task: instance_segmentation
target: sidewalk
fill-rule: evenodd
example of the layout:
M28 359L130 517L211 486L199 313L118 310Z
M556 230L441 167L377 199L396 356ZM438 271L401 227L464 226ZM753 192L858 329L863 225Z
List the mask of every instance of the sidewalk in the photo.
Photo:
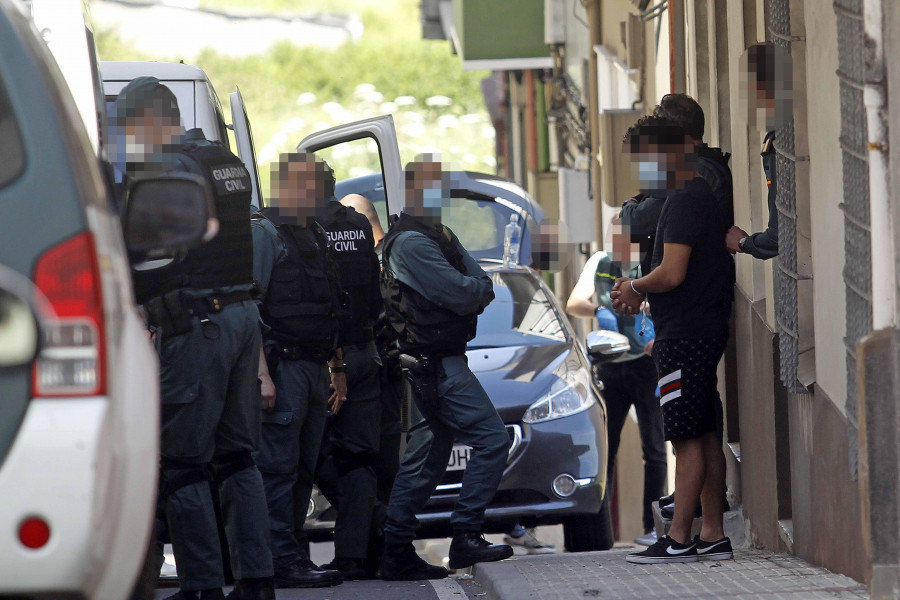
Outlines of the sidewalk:
M763 599L798 600L868 598L866 586L849 578L812 565L796 557L759 550L735 550L735 560L662 565L643 565L626 563L625 556L630 550L615 549L603 552L517 557L496 563L480 563L473 568L473 578L486 590L488 600L569 600L585 598L650 600L721 599L736 600Z

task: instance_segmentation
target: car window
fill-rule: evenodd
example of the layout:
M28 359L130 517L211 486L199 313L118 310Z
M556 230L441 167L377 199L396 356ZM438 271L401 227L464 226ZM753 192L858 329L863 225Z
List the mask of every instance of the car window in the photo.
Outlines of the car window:
M114 178L115 183L121 183L124 177L125 161L125 149L124 130L119 126L117 121L114 117L116 114L116 95L106 95L105 100L107 117L105 131L101 131L107 150L107 157L113 168Z
M548 297L533 274L524 272L494 272L492 276L495 298L479 317L476 336L467 346L471 348L504 347L526 345L541 345L551 343L561 343L566 341L565 329Z
M221 103L211 83L206 82L208 96L213 100L213 102L217 133L220 141L231 150L230 139L228 135L228 130L226 126Z
M351 193L363 195L372 202L383 229L387 231L389 225L384 180L381 168L380 148L375 137L364 137L320 149L315 154L326 161L333 170L336 179L335 194L338 200Z
M2 82L0 82L0 187L6 186L18 177L23 170L25 162L24 149L20 132L9 99Z
M442 214L442 222L453 230L466 250L476 259L494 258L498 260L502 257L504 228L508 222L513 209L497 201L476 198L466 189L452 189L450 200L445 202ZM368 198L373 203L383 227L388 224L383 181L379 175L368 175L343 179L339 176L336 188L336 194L339 199L350 193L358 193Z
M451 228L467 251L471 253L502 247L503 243L504 228L512 211L493 202L454 197L445 202L442 212L442 223Z

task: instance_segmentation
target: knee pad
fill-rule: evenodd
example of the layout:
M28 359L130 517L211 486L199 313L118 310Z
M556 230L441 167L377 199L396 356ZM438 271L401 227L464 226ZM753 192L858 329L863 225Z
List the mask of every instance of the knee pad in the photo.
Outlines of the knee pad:
M244 470L252 468L256 465L249 450L245 450L217 456L213 458L213 480L217 485L221 485L227 479Z
M161 458L161 475L160 496L163 501L179 490L185 487L210 480L210 472L208 466L204 464L189 463L167 458Z

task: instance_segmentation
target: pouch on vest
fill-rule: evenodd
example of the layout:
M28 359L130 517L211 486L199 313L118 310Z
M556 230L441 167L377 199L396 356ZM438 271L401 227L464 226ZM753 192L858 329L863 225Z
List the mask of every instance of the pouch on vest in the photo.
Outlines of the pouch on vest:
M175 290L151 299L144 304L150 319L150 324L161 328L163 336L172 336L190 332L193 326L192 321L192 316L187 306L181 290Z

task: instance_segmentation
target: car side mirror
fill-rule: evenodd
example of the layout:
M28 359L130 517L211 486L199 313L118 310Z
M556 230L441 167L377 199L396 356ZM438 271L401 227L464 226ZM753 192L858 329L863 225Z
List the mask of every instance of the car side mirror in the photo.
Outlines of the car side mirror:
M219 230L212 193L208 183L199 176L186 173L168 173L155 177L136 181L129 186L126 196L126 209L123 226L126 245L132 261L139 261L173 257L213 238Z
M39 348L40 330L37 316L31 303L18 290L14 291L5 287L5 281L0 275L0 369L25 365L30 363L36 356Z
M606 330L591 331L587 336L586 343L589 358L593 364L609 362L621 356L630 349L630 342L626 336L617 332Z

